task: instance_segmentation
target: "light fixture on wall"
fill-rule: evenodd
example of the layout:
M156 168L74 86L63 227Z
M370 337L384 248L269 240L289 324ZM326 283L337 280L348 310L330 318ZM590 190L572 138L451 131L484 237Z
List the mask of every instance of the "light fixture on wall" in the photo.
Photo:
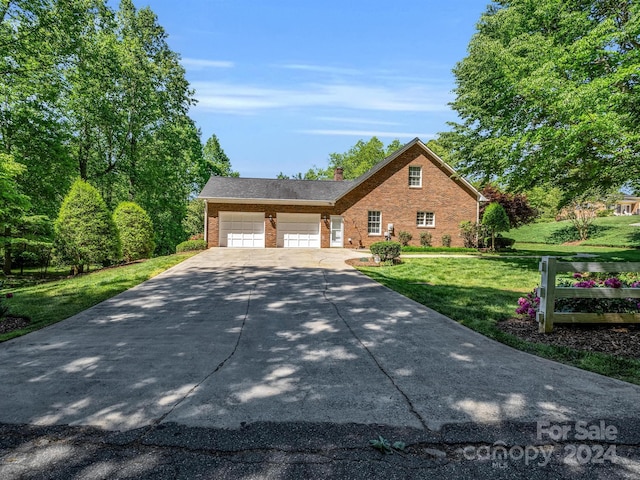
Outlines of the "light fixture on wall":
M329 220L327 215L325 213L322 217L322 219L327 226L329 225Z
M273 215L269 214L268 218L273 228L274 226L275 228L275 218L274 220Z

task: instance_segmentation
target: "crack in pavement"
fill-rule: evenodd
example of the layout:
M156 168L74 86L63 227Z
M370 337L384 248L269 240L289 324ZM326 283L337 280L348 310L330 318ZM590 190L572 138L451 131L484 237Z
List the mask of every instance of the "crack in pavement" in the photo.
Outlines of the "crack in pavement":
M341 313L338 307L328 296L328 281L326 269L322 268L322 271L325 283L323 293L325 300L331 304L339 317L343 322L351 334L360 345L367 353L376 365L379 370L386 376L396 390L401 394L408 406L411 413L415 416L422 426L424 430L429 430L427 423L423 417L418 413L409 397L400 387L395 381L393 377L388 373L372 352L358 336Z
M222 369L225 364L235 355L241 340L249 314L251 299L254 288L252 285L249 289L245 312L235 344L229 355L218 364L214 370L210 372L195 385L181 398L165 413L153 422L142 434L139 438L139 442L146 437L152 431L157 428L159 424L171 414L178 407L197 389L210 378ZM239 276L245 279L244 284L248 284L244 276L245 272L244 267Z

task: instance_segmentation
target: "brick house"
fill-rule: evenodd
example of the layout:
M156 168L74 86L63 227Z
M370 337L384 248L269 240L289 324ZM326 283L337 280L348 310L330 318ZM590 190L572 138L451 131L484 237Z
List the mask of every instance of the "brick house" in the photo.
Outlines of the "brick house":
M442 235L451 235L451 246L462 246L458 225L463 221L478 221L479 202L486 200L476 189L416 138L355 180L342 180L342 169L336 169L334 180L311 181L307 180L211 177L198 197L205 200L205 238L209 247L343 247L350 248L367 247L375 242L384 240L387 234L396 240L399 231L409 231L413 237L411 244L419 245L421 231L431 233L433 246L442 245Z

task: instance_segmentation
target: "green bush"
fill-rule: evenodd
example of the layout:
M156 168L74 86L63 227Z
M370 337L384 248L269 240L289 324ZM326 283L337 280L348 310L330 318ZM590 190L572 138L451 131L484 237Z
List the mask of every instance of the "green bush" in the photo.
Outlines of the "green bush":
M495 241L495 247L498 251L499 250L510 248L514 245L515 241L514 239L506 237L498 236L496 236Z
M176 253L190 251L205 250L207 247L207 242L203 240L188 240L181 243L176 246Z
M62 264L72 266L74 274L83 273L85 265L96 264L101 264L105 265L120 258L121 248L117 229L112 217L98 190L83 180L77 180L72 186L69 192L63 201L59 214L54 226L55 231L54 250L57 261Z
M122 202L116 208L113 215L113 219L118 229L122 250L122 255L125 261L129 262L143 258L149 258L155 247L153 239L154 235L152 222L149 216L145 210L137 204L133 202Z
M572 225L568 225L556 230L544 238L544 243L555 244L561 244L580 240L580 232ZM602 230L606 230L606 227L603 227L592 224L588 226L587 233L589 237L597 236Z
M420 245L424 247L431 247L432 245L432 234L428 232L424 232L420 233Z
M413 238L411 233L406 231L400 231L398 234L398 238L402 246L407 246L412 239Z
M460 235L463 240L464 248L484 248L486 244L486 240L485 240L489 233L486 227L480 223L464 221L459 224L461 230Z
M450 247L451 245L451 235L447 234L446 234L442 236L442 246L446 247Z
M388 261L392 261L399 257L401 252L402 246L400 242L383 241L374 243L370 246L370 250L373 255L378 255L383 262Z

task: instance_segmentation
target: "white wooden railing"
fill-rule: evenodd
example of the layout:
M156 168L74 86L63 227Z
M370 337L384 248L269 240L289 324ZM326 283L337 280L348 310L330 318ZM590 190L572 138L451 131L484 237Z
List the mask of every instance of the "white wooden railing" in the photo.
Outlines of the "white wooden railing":
M548 333L552 331L554 323L640 323L640 313L589 313L555 312L555 300L559 298L591 298L595 299L634 298L640 298L640 288L592 288L562 287L556 286L556 277L558 273L571 272L640 272L640 262L606 262L602 263L590 262L560 262L554 257L544 256L540 262L541 282L537 292L540 302L536 316L539 326L539 332Z

